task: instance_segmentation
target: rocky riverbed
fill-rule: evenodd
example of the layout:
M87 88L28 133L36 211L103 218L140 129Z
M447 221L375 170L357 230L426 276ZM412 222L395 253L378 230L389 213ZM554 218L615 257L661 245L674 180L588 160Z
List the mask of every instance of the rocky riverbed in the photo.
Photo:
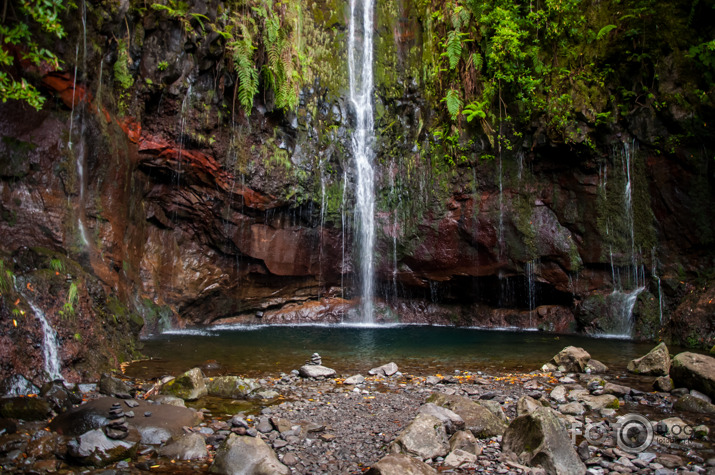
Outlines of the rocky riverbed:
M0 402L0 463L3 473L143 473L294 473L298 474L369 473L590 473L715 473L715 455L710 440L715 411L710 399L707 373L715 359L703 355L680 354L671 361L666 349L659 347L632 365L630 374L610 371L581 349L568 347L539 371L527 373L487 374L471 368L455 368L451 374L418 375L402 374L394 363L356 375L335 375L315 354L305 366L288 374L266 375L261 379L204 375L216 373L216 363L155 382L118 376L104 376L100 382L69 387L58 381L39 388L17 376L2 382L4 397ZM684 377L690 387L678 387Z

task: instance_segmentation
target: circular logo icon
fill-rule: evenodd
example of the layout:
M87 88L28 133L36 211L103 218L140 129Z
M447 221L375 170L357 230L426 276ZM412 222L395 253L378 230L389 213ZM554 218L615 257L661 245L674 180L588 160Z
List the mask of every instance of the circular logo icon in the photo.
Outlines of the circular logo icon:
M637 414L629 414L619 418L616 434L616 440L618 447L626 452L633 453L639 453L643 451L652 443L654 434L651 422L644 416Z
M600 445L604 443L609 434L610 430L606 424L602 423L592 424L585 425L584 432L584 438L592 445Z

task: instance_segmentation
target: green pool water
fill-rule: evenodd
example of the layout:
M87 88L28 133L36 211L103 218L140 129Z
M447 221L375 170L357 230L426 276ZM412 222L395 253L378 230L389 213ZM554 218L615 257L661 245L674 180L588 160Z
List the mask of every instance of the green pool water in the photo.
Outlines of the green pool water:
M368 327L336 325L261 326L213 327L169 332L146 339L142 351L150 360L135 362L128 367L127 375L148 378L177 373L214 360L220 365L219 373L254 376L287 373L305 363L313 352L320 353L324 365L335 369L341 374L365 373L372 367L394 361L403 373L422 375L440 373L447 374L457 370L467 371L526 372L538 369L562 348L571 345L583 347L594 357L615 370L624 370L629 360L647 353L654 345L620 339L551 334L533 331L501 331L451 327L411 325ZM671 347L671 352L680 351Z

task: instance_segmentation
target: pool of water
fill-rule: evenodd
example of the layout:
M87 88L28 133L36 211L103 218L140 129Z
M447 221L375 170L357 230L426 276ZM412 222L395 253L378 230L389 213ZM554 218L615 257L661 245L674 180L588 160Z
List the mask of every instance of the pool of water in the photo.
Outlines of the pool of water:
M620 339L551 334L533 331L501 331L466 328L417 325L377 326L370 327L339 325L293 325L269 326L252 326L211 327L198 329L172 331L144 340L143 353L151 359L132 363L126 370L128 376L149 378L178 373L213 360L220 365L220 373L254 376L287 373L302 366L314 352L320 353L324 365L335 369L341 374L366 373L370 368L394 361L403 373L422 375L439 373L448 374L456 370L504 372L509 371L528 372L539 368L560 350L569 345L583 347L595 358L617 371L624 370L629 361L648 352L655 345Z

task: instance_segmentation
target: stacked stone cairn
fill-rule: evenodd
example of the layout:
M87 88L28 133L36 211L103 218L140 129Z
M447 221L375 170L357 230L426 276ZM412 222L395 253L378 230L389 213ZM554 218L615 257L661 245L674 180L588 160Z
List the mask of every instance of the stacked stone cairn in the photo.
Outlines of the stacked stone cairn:
M125 414L120 403L115 403L111 406L108 417L110 421L108 425L104 427L104 432L109 439L119 440L125 439L128 435L128 425L125 418Z
M307 366L308 365L322 365L322 359L318 353L317 352L312 354L310 360L306 361Z

